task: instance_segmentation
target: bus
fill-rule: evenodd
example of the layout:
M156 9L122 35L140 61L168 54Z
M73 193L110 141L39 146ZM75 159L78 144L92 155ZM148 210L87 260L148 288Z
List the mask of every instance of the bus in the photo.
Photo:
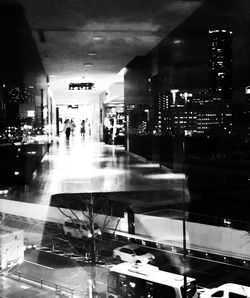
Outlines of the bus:
M131 298L135 297L140 298L190 298L198 298L196 280L193 278L187 277L186 288L186 294L184 291L184 276L163 271L155 266L147 264L134 264L125 262L111 267L108 275L107 296L109 298L127 297Z

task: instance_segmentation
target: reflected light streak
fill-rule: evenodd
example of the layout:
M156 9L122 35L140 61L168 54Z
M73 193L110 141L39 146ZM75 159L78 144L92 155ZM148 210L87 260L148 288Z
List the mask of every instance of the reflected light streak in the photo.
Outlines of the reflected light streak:
M51 174L49 180L55 182L57 182L69 177L70 179L79 178L84 178L99 177L103 176L107 178L109 177L107 176L113 176L120 175L124 174L128 172L128 170L120 169L116 169L104 168L102 169L98 168L91 167L87 168L84 168L84 170L81 168L72 169L67 171L58 171L58 170L51 172ZM67 168L67 167L68 166L64 167Z
M185 174L180 173L176 174L178 173L165 173L163 174L157 174L145 175L144 177L152 179L158 179L175 180L185 180L186 178Z
M20 289L21 288L26 290L30 288L29 286L25 285L20 285Z
M108 161L114 162L114 158L112 157L94 157L93 160L94 158L94 162L100 162L105 161L103 162Z
M159 168L159 164L155 163L150 163L152 164L141 164L133 165L134 168Z

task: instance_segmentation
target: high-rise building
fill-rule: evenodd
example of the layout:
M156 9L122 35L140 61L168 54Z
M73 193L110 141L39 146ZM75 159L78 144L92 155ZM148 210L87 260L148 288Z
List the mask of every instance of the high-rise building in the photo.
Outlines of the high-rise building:
M216 94L220 98L223 103L230 103L232 98L232 31L224 30L209 30L208 43L209 41L208 50L208 59L209 81L209 92Z
M154 96L154 128L153 133L157 135L162 135L166 134L166 132L170 130L169 115L168 116L169 106L169 96L168 92L164 91L158 91Z
M232 31L221 29L216 30L209 30L208 57L209 83L209 90L211 97L211 104L213 101L215 107L214 111L216 112L218 121L218 127L217 132L221 135L227 135L231 134L232 126Z
M245 111L246 127L246 131L247 139L250 140L250 86L247 86L245 90Z

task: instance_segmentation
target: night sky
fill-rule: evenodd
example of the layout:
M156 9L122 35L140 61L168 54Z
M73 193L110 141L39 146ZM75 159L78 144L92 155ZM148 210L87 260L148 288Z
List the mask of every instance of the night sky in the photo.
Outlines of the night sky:
M208 89L208 30L223 29L233 31L233 81L234 97L242 97L246 86L250 85L250 80L248 75L250 63L250 36L249 32L250 24L250 2L247 0L222 0L218 1L214 0L207 0L189 17L166 37L162 42L163 48L164 62L168 77L168 82L171 88Z

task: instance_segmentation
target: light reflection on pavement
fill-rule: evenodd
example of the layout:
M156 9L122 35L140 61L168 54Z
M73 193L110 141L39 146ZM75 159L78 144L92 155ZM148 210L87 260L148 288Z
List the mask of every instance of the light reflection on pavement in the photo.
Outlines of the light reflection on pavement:
M3 198L7 199L18 200L33 203L37 203L49 205L50 201L51 195L61 193L81 193L98 192L137 191L160 190L168 193L162 198L156 196L152 202L156 205L165 205L168 199L170 204L176 203L178 200L182 200L182 194L183 186L185 189L185 196L186 202L190 200L189 192L187 191L186 182L184 183L182 178L176 176L176 178L171 177L171 171L166 168L162 167L157 163L151 163L140 157L127 152L123 147L109 145L89 139L85 140L79 136L75 135L68 143L63 135L55 141L51 147L49 153L46 154L39 169L30 184L23 189L18 189ZM151 197L148 203L152 203Z

